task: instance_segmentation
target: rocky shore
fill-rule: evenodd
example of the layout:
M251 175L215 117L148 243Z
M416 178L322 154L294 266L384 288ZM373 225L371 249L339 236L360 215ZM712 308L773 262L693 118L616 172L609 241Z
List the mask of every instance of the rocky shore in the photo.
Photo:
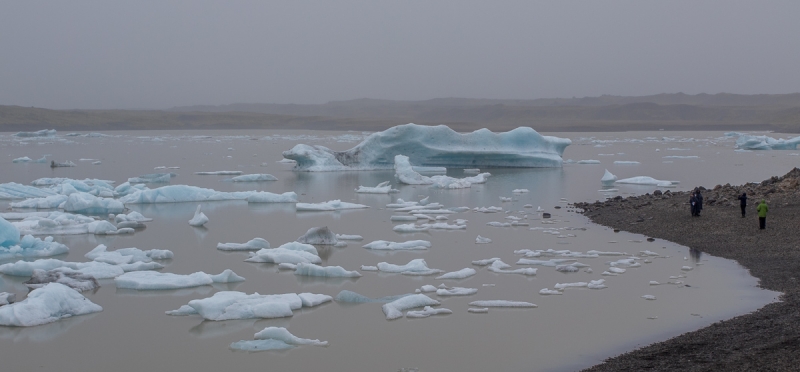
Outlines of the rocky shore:
M701 188L704 198L704 206L700 217L691 217L688 203L689 193L668 191L625 198L619 196L611 200L593 203L578 203L574 205L595 223L681 244L715 256L736 260L759 279L761 288L782 292L781 302L770 304L755 312L717 323L705 328L611 358L585 371L799 371L800 365L800 169L795 168L782 177L773 177L760 183L737 186L718 185L710 189ZM769 209L765 230L759 230L756 206L761 199L766 199ZM742 219L737 196L746 191L748 196L747 217Z

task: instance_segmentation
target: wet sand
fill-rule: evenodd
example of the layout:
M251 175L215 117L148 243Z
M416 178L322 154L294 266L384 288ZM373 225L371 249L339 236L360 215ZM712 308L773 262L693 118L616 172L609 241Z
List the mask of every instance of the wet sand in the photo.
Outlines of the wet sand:
M764 370L777 371L800 370L800 236L797 232L800 224L800 169L795 168L783 177L773 177L758 184L716 186L711 190L704 191L704 207L700 217L691 217L688 204L689 194L685 192L668 193L660 196L648 195L591 203L576 203L593 222L618 229L676 242L712 255L736 260L758 278L762 288L782 292L781 302L772 303L753 313L715 323L708 327L608 359L585 371L745 371ZM759 230L756 206L762 198L766 199L769 209L765 230ZM747 217L742 219L737 197L745 191L748 196Z

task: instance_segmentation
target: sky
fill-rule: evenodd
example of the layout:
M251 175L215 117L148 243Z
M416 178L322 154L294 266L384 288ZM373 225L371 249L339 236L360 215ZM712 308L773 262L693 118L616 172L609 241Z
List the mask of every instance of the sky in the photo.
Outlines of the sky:
M0 105L32 106L56 109L159 109L182 105L246 103L315 103L362 98L417 100L446 97L520 99L673 93L791 93L800 91L800 1L609 0L605 1L415 0L395 1L304 0L232 1L22 1L0 0Z

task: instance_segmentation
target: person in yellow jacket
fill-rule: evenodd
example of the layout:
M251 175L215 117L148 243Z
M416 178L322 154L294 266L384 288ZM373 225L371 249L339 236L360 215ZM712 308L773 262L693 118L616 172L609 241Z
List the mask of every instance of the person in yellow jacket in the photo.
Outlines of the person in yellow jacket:
M757 211L759 220L759 228L761 229L765 229L766 218L768 210L768 206L763 198L760 203L757 207Z

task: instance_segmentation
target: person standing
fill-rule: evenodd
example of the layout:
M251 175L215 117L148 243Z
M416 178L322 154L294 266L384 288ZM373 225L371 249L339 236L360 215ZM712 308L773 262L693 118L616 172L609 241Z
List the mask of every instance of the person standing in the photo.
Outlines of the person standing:
M759 228L761 229L765 229L765 225L768 208L768 207L764 199L762 199L760 204L757 206L757 210L759 219Z
M696 191L697 207L696 215L699 216L703 208L703 197L701 193L699 187Z
M743 192L741 196L738 197L740 204L742 218L745 218L746 213L747 197L746 192Z
M690 205L690 210L691 214L693 217L697 215L697 201L696 194L693 192L690 197L690 201L689 199Z

